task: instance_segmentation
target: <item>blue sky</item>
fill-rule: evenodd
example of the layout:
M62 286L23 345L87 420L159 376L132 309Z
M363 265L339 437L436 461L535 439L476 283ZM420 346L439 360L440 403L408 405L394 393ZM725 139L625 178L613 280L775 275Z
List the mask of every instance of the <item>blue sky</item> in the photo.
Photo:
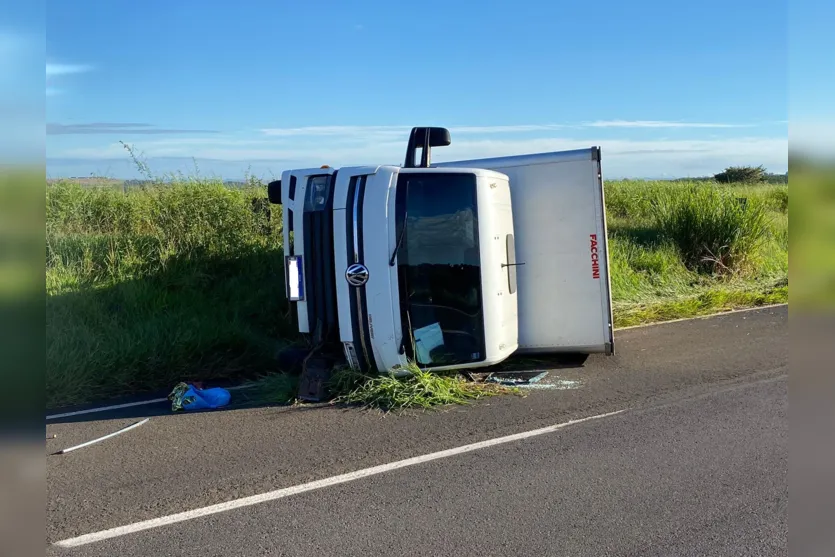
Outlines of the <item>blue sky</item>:
M441 125L451 128L453 145L436 151L436 161L601 145L606 176L658 177L712 174L731 164L763 164L775 173L787 170L788 113L786 3L771 0L703 1L694 4L663 1L564 3L524 0L485 3L428 1L399 5L390 1L329 2L149 0L139 3L76 0L49 3L46 18L46 73L47 175L137 177L121 140L142 154L154 172L193 171L195 158L200 173L238 179L247 171L268 179L288 167L401 162L409 128L414 125Z

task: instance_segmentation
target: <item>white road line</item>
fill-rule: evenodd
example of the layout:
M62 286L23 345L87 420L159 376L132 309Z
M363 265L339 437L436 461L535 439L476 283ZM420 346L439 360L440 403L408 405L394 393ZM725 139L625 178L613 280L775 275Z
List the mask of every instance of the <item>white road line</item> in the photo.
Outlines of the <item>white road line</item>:
M633 329L653 327L658 326L686 321L704 320L721 316L747 312L751 312L782 307L787 307L789 303L780 303L747 308L743 308L696 316L668 320L616 328L615 333L622 331Z
M145 419L123 428L114 432L86 442L81 444L63 449L55 454L65 454L84 447L100 442L135 428L148 422L150 418L145 418Z
M303 484L183 512L109 529L55 542L57 546L68 548L81 546L146 530L156 528L245 507L251 506L314 490L349 482L395 470L428 462L554 432L572 425L613 416L621 413L627 410L621 410L574 420L538 429L483 441L458 447L372 467Z
M121 404L95 408L45 416L46 420L50 420L80 415L107 411L143 405L156 404L154 403L165 402L168 398L157 398L148 400Z
M156 398L147 400L101 407L51 415L47 415L45 419L47 420L51 420L79 415L103 412L144 405L154 404L167 401L167 398ZM245 385L237 385L239 386L228 387L227 390L234 390L243 388Z

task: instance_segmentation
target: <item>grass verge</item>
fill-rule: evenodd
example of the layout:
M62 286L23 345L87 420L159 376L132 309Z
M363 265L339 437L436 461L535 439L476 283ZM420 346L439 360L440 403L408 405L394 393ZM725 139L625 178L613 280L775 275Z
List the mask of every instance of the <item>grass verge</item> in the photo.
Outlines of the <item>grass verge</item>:
M614 321L616 328L680 318L700 316L732 309L788 302L788 185L743 186L624 181L607 185L607 208L612 210L609 218L610 258Z
M640 304L631 304L615 310L615 329L638 325L654 323L683 318L705 316L721 312L784 303L788 303L788 285L775 285L759 289L711 289L692 296Z
M111 397L172 388L177 382L226 378L245 379L280 370L273 356L282 340L295 337L283 297L283 275L280 212L274 216L260 204L266 194L262 187L232 189L216 182L199 182L123 191L63 183L47 186L46 285L46 407L70 405Z

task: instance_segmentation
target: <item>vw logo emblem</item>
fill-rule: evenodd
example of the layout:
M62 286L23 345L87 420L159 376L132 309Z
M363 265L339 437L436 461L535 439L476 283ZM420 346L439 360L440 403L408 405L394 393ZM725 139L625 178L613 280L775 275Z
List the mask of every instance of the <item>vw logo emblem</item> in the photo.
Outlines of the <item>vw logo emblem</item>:
M363 264L353 264L348 267L345 275L348 283L355 287L359 287L365 285L369 277L369 271Z

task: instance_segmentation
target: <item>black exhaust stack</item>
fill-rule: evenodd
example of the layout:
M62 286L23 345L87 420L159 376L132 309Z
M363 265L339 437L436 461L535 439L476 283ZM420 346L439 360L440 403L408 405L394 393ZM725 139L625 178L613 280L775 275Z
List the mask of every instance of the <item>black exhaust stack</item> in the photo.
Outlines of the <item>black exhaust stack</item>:
M439 127L413 127L410 136L408 144L404 168L429 168L431 159L431 148L447 146L451 145L451 137L448 129ZM422 147L421 160L419 166L415 162L415 154L418 147Z

